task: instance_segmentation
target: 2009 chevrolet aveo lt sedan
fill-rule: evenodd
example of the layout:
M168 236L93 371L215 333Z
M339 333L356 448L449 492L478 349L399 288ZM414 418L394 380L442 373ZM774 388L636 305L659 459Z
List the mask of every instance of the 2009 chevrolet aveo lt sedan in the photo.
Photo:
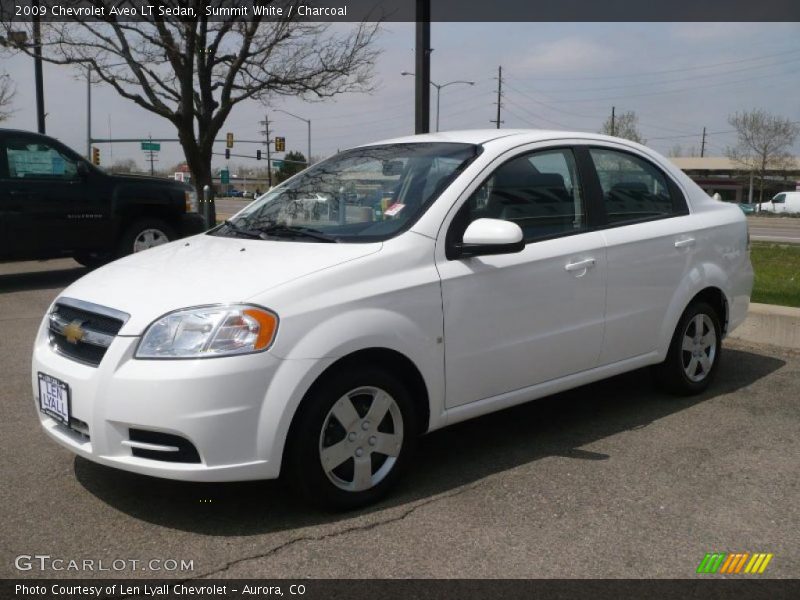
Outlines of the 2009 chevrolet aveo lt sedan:
M339 154L293 177L209 232L127 257L88 274L65 290L48 310L35 341L31 382L43 429L56 441L91 461L147 475L191 481L251 480L288 475L307 497L341 508L373 502L394 483L408 462L417 435L457 422L637 368L654 364L658 380L676 393L691 394L704 390L716 373L723 336L744 320L752 284L746 221L738 207L715 201L660 155L638 144L604 136L561 132L489 130L416 136L359 147Z

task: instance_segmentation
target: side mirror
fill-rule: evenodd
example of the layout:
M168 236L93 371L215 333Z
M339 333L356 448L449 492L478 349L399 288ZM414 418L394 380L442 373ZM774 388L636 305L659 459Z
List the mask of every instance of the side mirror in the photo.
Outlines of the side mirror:
M463 240L458 249L458 257L464 257L513 253L522 251L525 246L523 232L517 224L509 221L497 219L482 218L474 221L468 226L463 236Z
M82 161L77 161L76 168L77 174L80 178L85 179L89 174L90 170L87 164Z

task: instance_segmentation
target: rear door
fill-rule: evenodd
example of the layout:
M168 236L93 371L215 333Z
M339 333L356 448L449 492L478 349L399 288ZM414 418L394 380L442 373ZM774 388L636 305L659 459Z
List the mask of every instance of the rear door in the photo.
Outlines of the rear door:
M45 138L18 133L8 133L2 142L5 159L5 172L0 173L0 186L4 191L4 218L10 254L18 258L50 257L69 254L75 250L96 247L98 237L102 232L104 214L108 210L93 193L90 178L80 174L78 165L83 159Z
M589 152L597 177L595 190L603 197L600 203L604 210L603 232L607 246L608 280L606 303L606 323L603 349L599 363L604 365L654 352L660 344L660 332L670 303L690 267L697 240L684 196L679 187L657 166L645 157L631 151L608 147L590 147Z

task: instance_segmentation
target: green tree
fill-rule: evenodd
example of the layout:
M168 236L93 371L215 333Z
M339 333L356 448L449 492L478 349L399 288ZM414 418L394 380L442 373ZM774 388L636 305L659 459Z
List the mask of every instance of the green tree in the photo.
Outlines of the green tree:
M284 162L275 174L276 183L281 183L290 177L306 168L306 159L303 153L299 152L291 151L285 154Z

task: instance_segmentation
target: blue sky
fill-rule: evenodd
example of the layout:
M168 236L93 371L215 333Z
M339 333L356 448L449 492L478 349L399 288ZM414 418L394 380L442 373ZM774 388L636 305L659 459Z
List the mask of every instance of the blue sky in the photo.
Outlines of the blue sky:
M650 146L666 154L674 145L699 148L701 128L708 129L707 155L723 155L725 147L735 142L726 118L735 111L758 107L800 122L800 23L450 23L432 25L432 79L438 83L459 79L476 81L474 86L452 85L441 92L441 130L490 127L495 114L497 66L504 66L503 126L598 131L614 105L618 111L635 110L640 116L640 127ZM240 139L258 138L259 122L271 108L281 108L312 120L312 154L324 156L359 143L413 133L413 78L399 75L414 68L414 24L387 23L377 42L383 51L375 67L375 93L348 94L331 101L312 103L278 97L270 108L254 102L237 107L224 128ZM85 77L69 67L45 66L45 85L48 132L82 153L85 149ZM175 137L171 124L116 96L108 86L93 86L93 132L95 136L129 137ZM4 58L0 70L9 73L18 85L13 117L2 126L35 129L32 59L25 57ZM270 113L274 133L287 137L287 149L306 152L306 124L279 113ZM114 144L113 159L132 158L144 167L144 156L135 144ZM177 144L163 144L159 166L176 164L182 158ZM255 154L255 146L239 144L233 152ZM103 145L103 164L111 163L111 149ZM237 159L232 162L260 167L265 164ZM432 89L432 107L437 95Z

